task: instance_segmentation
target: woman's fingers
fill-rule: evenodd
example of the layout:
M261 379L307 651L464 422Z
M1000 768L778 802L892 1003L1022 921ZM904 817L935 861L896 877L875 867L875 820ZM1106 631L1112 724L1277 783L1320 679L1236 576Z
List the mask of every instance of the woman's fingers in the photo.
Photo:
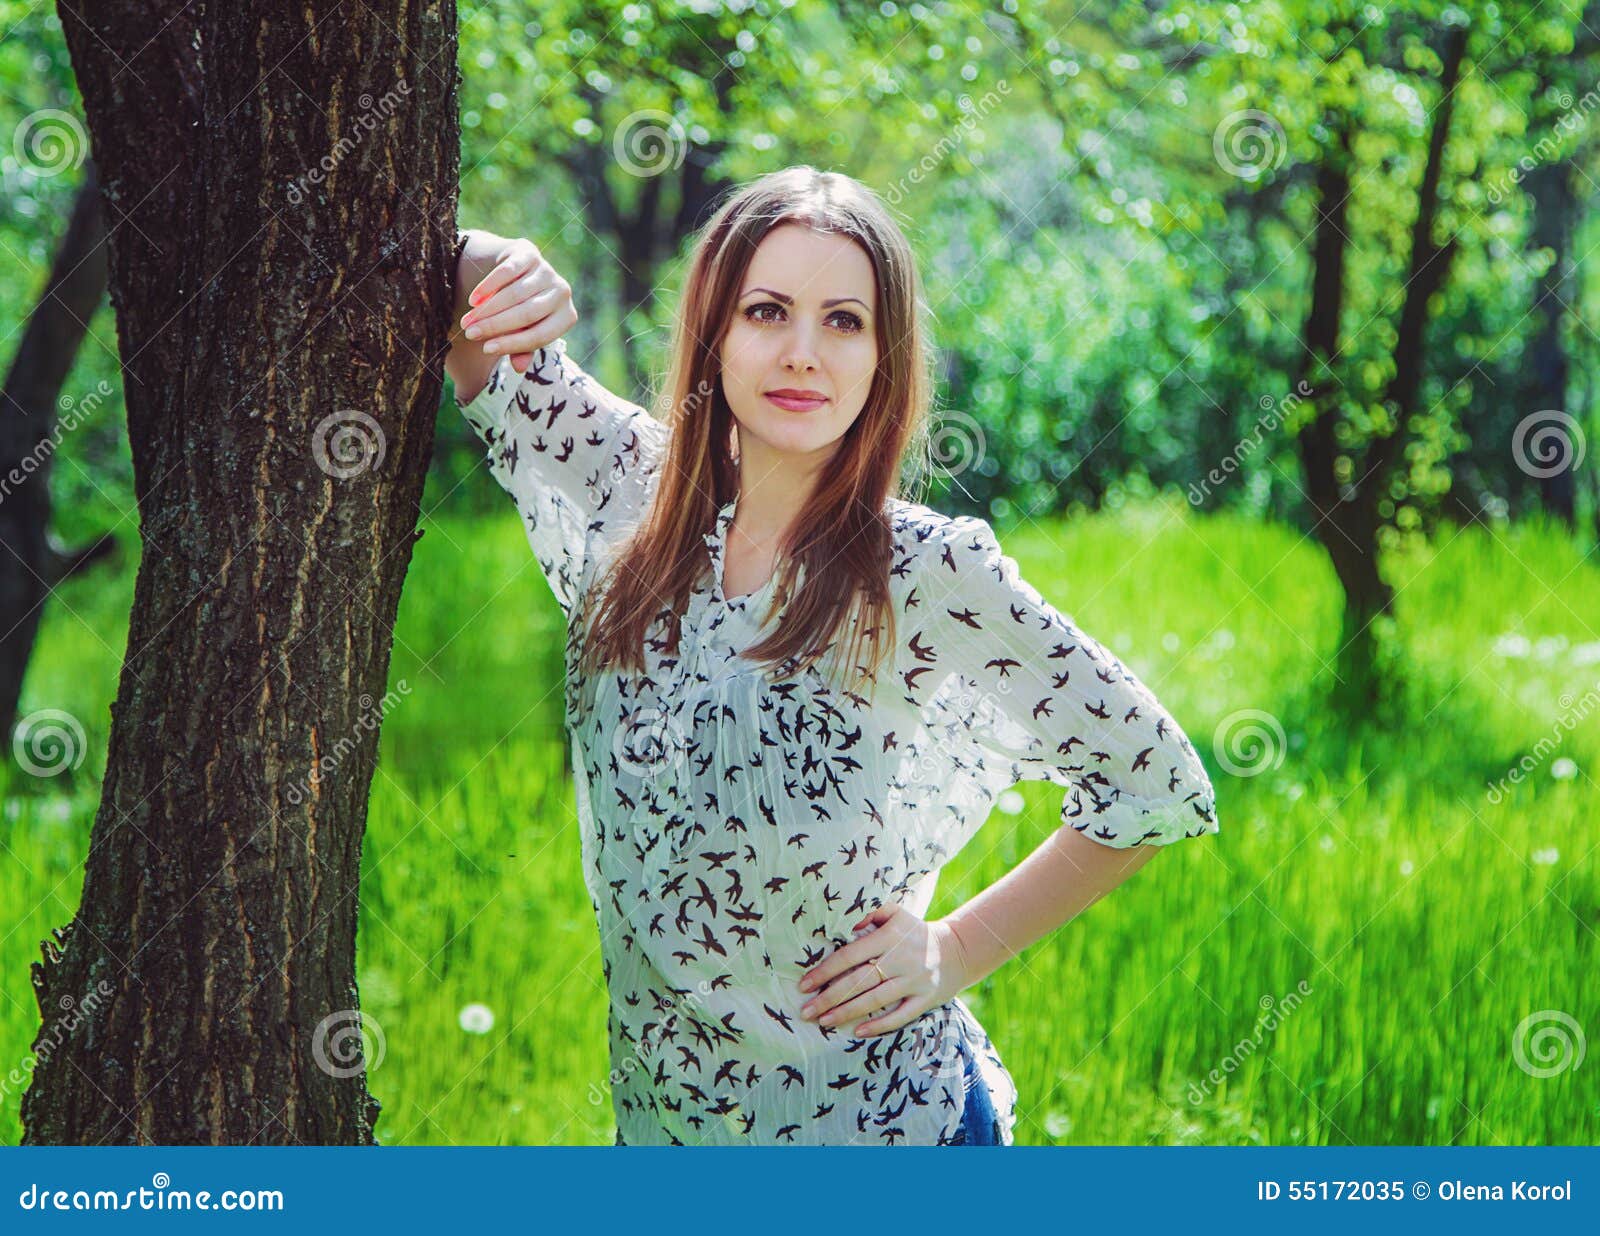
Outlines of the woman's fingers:
M819 1024L834 1024L838 1019L834 1016L840 1009L848 1006L849 1002L884 986L889 980L869 963L864 964L838 978L806 1005L813 1010L809 1016Z
M543 262L537 247L530 242L520 242L481 279L469 296L469 302L473 307L472 313L479 313L491 298L499 294L516 279L538 269Z
M932 1006L924 997L913 997L908 995L895 1004L856 1026L856 1037L865 1037L898 1029L908 1024Z
M542 265L508 283L462 316L461 325L471 339L474 327L486 335L485 325L504 313L515 310L518 306L540 297L559 300L563 296L570 296L570 287L549 265Z
M877 985L836 1007L817 1021L819 1025L832 1025L861 1022L872 1015L891 1006L908 993L907 984L897 978Z
M577 320L577 313L569 306L563 306L524 329L511 331L487 341L484 349L490 353L530 353L535 349L547 346L566 333Z
M553 313L564 307L570 307L570 299L560 288L549 288L490 315L477 314L468 328L468 337L484 344L487 351L526 350L505 347L504 343L515 332L536 325ZM487 347L492 343L502 344L497 348Z

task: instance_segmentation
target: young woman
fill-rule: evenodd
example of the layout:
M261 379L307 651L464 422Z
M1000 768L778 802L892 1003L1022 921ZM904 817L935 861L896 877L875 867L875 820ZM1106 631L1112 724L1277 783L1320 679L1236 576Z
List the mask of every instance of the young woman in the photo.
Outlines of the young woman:
M959 994L1126 879L1163 844L1216 831L1212 788L1190 741L1137 678L1026 583L984 519L948 516L902 497L902 465L925 435L931 371L917 275L906 240L872 192L847 176L797 166L756 179L725 203L698 237L676 324L664 419L610 393L573 362L560 338L576 320L568 285L529 243L468 232L458 274L461 325L447 365L496 478L519 507L534 554L568 620L566 700L587 887L598 920L610 999L611 1088L620 1144L1012 1144L1016 1094L1011 1077ZM1000 792L1026 778L1066 786L1061 827L1004 878L940 920L924 921L940 869L979 830Z

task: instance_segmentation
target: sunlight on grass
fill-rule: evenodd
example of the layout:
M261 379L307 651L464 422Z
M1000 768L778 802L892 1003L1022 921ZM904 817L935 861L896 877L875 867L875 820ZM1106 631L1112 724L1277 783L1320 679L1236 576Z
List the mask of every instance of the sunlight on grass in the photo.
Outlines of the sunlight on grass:
M988 1028L1020 1087L1018 1144L1272 1143L1587 1144L1600 1134L1600 1071L1579 1068L1540 1078L1518 1064L1513 1046L1531 1016L1550 1009L1585 1019L1600 908L1592 854L1600 833L1594 783L1600 744L1600 648L1600 574L1561 533L1542 527L1445 529L1429 546L1392 557L1401 632L1411 660L1400 726L1330 715L1318 700L1339 623L1334 579L1319 551L1291 531L1225 515L1197 518L1181 503L999 531L1028 579L1150 684L1188 732L1217 782L1220 835L1176 846L1113 895L963 996ZM364 851L358 971L386 1143L609 1144L605 998L596 928L582 878L563 714L560 617L513 518L430 520L403 596L390 679L406 688L386 717ZM79 894L131 596L132 565L67 585L49 610L21 710L64 709L85 728L89 752L79 768L41 779L8 768L0 1029L0 1139L15 1144L29 1046L40 1022L27 971L49 929L70 919ZM947 868L931 913L942 914L1017 863L1054 825L1062 790L1032 782L1007 795L972 844ZM1251 775L1230 776L1217 759L1217 728L1247 708L1281 726L1284 744Z

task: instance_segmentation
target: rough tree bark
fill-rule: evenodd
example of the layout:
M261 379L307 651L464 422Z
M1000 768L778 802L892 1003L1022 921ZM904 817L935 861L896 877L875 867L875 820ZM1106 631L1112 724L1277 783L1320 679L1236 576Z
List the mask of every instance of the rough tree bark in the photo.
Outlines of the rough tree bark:
M397 605L413 545L451 318L459 139L456 92L456 15L453 0L309 0L299 7L89 0L59 7L101 173L143 552L80 908L33 969L44 1022L22 1114L28 1143L371 1143L378 1105L367 1090L354 967L359 862Z
M90 159L41 297L31 314L0 394L0 542L11 552L0 555L0 739L12 734L23 682L47 596L54 585L115 550L115 538L108 532L73 550L56 543L48 532L51 509L49 483L58 430L70 417L57 417L63 387L91 320L106 292L105 232L96 167ZM73 399L70 408L88 407L91 401Z

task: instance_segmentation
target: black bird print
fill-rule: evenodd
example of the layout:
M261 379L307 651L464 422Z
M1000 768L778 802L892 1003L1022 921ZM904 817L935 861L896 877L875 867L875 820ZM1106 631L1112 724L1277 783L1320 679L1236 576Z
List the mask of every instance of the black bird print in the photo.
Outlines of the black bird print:
M609 997L610 1099L626 1144L950 1144L961 1123L965 1097L957 1047L979 1064L1005 1142L1015 1121L1015 1085L982 1027L959 997L928 1009L903 1027L864 1038L799 1017L798 979L853 939L851 925L873 909L903 903L971 839L1002 792L1024 778L1063 783L1063 821L1109 847L1161 844L1217 832L1212 789L1189 738L1117 658L1067 619L1026 582L986 521L891 497L881 511L893 636L873 682L836 682L848 640L834 640L816 665L764 667L742 655L780 620L787 600L726 599L719 589L735 494L718 492L687 604L659 603L639 649L643 664L577 673L603 568L649 511L668 456L669 425L597 384L557 343L538 350L522 376L502 357L462 412L484 445L487 470L515 502L533 558L565 620L565 726L570 739L584 878L599 929L602 974ZM616 736L639 727L665 761L643 760ZM1096 674L1071 672L1080 657Z

